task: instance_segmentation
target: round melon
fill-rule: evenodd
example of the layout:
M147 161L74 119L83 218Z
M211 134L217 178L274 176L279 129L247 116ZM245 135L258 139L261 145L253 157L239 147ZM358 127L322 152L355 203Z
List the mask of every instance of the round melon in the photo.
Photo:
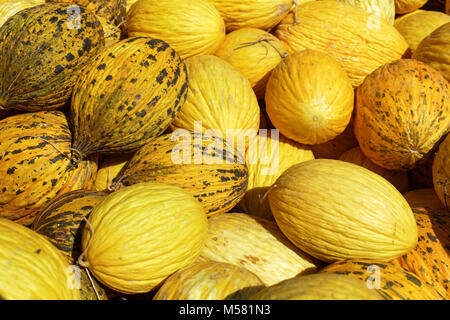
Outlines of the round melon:
M408 44L398 31L391 25L379 18L351 5L335 1L311 1L298 5L298 23L295 23L293 13L291 13L276 27L275 34L285 45L290 54L300 50L309 49L323 52L328 54L339 62L348 75L354 87L359 86L367 75L380 66L401 58L408 48ZM320 78L326 79L324 75Z
M224 300L230 297L237 297L237 295L251 295L264 287L263 283L256 275L244 268L227 263L215 262L198 262L179 270L168 278L154 296L153 300Z
M32 230L7 219L0 218L0 265L2 265L2 271L0 274L0 297L5 300L80 300L80 292L76 285L76 280L68 262L60 252L47 240L42 236Z
M249 136L256 135L259 128L260 110L256 96L248 80L236 69L224 60L212 55L203 55L189 58L185 61L189 78L188 92L186 102L181 110L171 124L172 129L182 128L197 133L201 132L218 135L224 139L238 139L238 143Z
M36 111L56 109L65 105L71 96L73 87L80 71L104 48L104 33L100 23L94 14L80 7L79 19L68 19L72 16L68 9L70 4L53 2L25 9L16 14L0 27L0 72L2 76L0 80L0 108L15 109L26 111Z
M74 88L74 92L71 102L71 116L74 136L73 147L82 158L94 153L121 153L133 151L141 147L147 142L162 134L180 110L186 98L187 90L187 75L184 63L176 53L166 42L156 39L141 37L126 39L117 43L106 49L94 59L90 65L83 71L84 75L80 77Z
M148 292L158 286L171 274L195 261L203 248L207 237L207 218L202 208L193 196L178 187L157 183L140 183L111 193L92 211L88 218L89 224L82 232L82 245L83 253L77 261L82 267L88 267L91 273L102 283L113 290L123 293L132 294Z
M248 79L258 98L263 100L265 91L266 84L270 76L272 70L280 63L283 58L287 56L284 46L276 37L269 33L259 29L253 28L244 28L233 31L227 34L223 42L215 53L215 55L229 63L237 69Z
M344 275L324 274L313 274L311 275L299 276L289 279L283 281L260 291L251 297L250 300L384 300L382 295L375 290L368 289L363 281L353 279Z
M403 36L408 43L412 53L416 50L421 41L443 24L450 22L450 16L438 11L421 10L417 10L396 19L394 26Z
M439 72L419 61L411 59L401 59L394 62L380 67L366 78L361 86L357 88L354 126L355 130L355 135L365 156L377 165L390 170L409 170L415 167L419 161L426 158L437 143L450 127L450 85Z
M404 198L406 199L409 204L411 208L418 208L423 207L429 209L445 209L433 188L421 188L423 189L418 189L407 192L403 194Z
M138 0L130 9L127 14L126 28L128 32L128 37L136 37L140 36L156 38L164 41L174 48L181 58L185 59L192 56L213 54L218 48L225 36L225 23L211 0Z
M416 50L413 54L412 58L423 62L440 72L450 83L450 21L449 21L438 28L421 41Z
M281 281L295 276L299 274L306 274L316 272L320 266L319 262L295 247L283 234L274 222L242 213L228 213L208 218L208 236L206 244L199 257L199 261L213 261L229 263L245 268L257 275L267 286L273 285Z
M300 163L289 168L278 178L268 193L270 208L277 224L286 237L299 248L309 254L323 261L328 262L347 259L364 258L377 259L381 261L390 261L413 249L417 242L417 227L410 206L396 188L381 176L360 166L342 161L326 159L317 159Z
M273 71L267 84L265 97L266 111L273 125L285 136L300 143L307 144L319 144L332 140L345 130L350 121L353 109L354 99L354 92L351 82L346 73L334 58L321 52L312 50L304 50L292 54L282 61Z

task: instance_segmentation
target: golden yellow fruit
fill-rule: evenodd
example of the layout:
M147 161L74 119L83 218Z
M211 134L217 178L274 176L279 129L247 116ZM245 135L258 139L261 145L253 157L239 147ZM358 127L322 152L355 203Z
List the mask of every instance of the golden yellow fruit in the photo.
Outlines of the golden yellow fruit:
M351 82L346 73L336 61L330 56L321 52L312 50L302 50L287 57L273 70L267 84L265 97L266 111L272 123L283 135L300 143L307 144L319 144L332 140L345 130L350 121L353 109L354 97L354 92Z
M128 37L150 37L163 40L176 50L180 57L185 59L191 56L213 54L217 49L225 36L225 25L223 20L213 3L209 0L138 0L130 9L127 14L126 28L128 32Z
M294 20L294 16L291 12L277 27L275 34L286 46L289 53L305 49L317 50L328 54L337 60L347 73L354 87L360 85L366 76L380 66L401 58L408 48L408 44L397 30L391 25L353 6L335 1L311 1L299 5L298 12L298 24ZM329 75L322 75L323 80Z
M108 189L111 185L114 179L125 165L132 157L132 154L126 154L120 156L107 158L99 167L94 185L95 185L95 190L102 191Z
M412 12L420 8L426 4L428 0L395 0L395 8L396 14L404 14Z
M416 50L411 57L423 62L440 72L450 83L450 22L448 22L435 29L434 31L421 41Z
M0 218L0 264L2 267L0 274L0 295L1 299L10 300L80 300L80 292L76 285L76 275L63 255L44 237L28 228L6 219Z
M212 1L225 21L227 32L250 27L265 30L269 29L277 25L288 13L294 2L293 0L256 0L252 1L232 0L212 0ZM299 3L306 1L304 0L298 0Z
M28 8L45 3L45 0L29 0L15 1L11 1L5 0L7 1L0 1L0 26L4 24L8 18L12 16L18 12L24 9Z
M433 188L421 188L423 189L418 189L404 193L403 195L406 200L409 204L411 208L418 208L423 207L429 209L445 209Z
M307 254L297 249L282 233L274 222L241 213L228 213L208 218L208 238L198 261L213 261L230 263L247 269L257 275L265 285L271 285L300 274L312 273L318 270L318 262Z
M355 135L362 151L371 161L384 168L391 170L411 170L426 159L443 136L448 132L450 125L450 85L441 74L424 63L413 59L401 59L392 63L383 65L367 77L361 86L357 88L354 125Z
M433 11L417 10L396 19L394 26L403 36L408 43L412 52L414 52L422 40L439 27L444 24L450 22L450 16L438 11Z
M384 300L378 291L369 289L363 281L357 280L343 275L327 274L311 274L313 275L298 276L284 281L262 290L250 298L250 300Z
M417 227L411 208L396 188L382 177L363 167L342 161L327 159L317 159L300 163L287 169L274 184L268 194L271 211L280 229L297 247L315 257L326 262L356 258L369 258L387 261L397 258L413 248L417 242Z
M338 274L364 281L368 287L376 289L388 300L442 300L443 298L438 291L428 283L420 279L414 274L401 267L395 263L391 262L381 262L376 260L364 259L353 259L349 260L335 262L320 270L319 274Z
M113 290L124 293L142 293L147 292L156 287L171 274L195 261L203 248L207 235L207 219L205 213L196 199L180 188L158 183L142 183L123 188L108 195L91 213L88 220L90 227L83 228L82 241L82 247L84 252L78 261L82 266L87 267L98 280Z
M264 98L266 84L270 76L271 72L281 61L287 55L283 44L276 37L269 33L259 29L253 28L242 28L234 31L226 35L224 40L215 54L215 55L229 63L242 73L249 81L259 99Z
M215 262L197 262L176 272L167 279L153 298L155 300L223 300L230 296L244 293L248 295L265 287L256 275L244 268L227 263Z
M444 140L440 145L438 150L435 155L432 166L432 171L433 183L434 189L442 204L445 208L450 209L450 134L448 134Z
M450 270L450 217L449 213L446 209L440 210L425 208L412 208L417 222L419 235L418 245L403 256L393 261L428 283L445 298L450 298L450 288L449 284Z
M273 219L266 194L270 187L283 172L292 165L305 161L314 159L314 155L308 147L297 143L279 134L278 131L272 130L267 132L263 131L263 135L259 134L256 138L251 140L248 151L245 156L248 170L248 187L243 199L239 203L240 207L247 213L269 219Z
M200 134L193 134L185 130L184 134L177 137L177 133L167 134L161 136L148 143L138 150L114 180L111 189L115 189L143 182L159 182L181 187L194 196L205 211L208 217L229 211L241 200L247 187L248 173L245 163L245 158L223 140L217 137L207 137Z
M189 78L188 90L186 102L171 124L172 129L181 128L194 132L212 133L216 130L218 135L224 139L236 137L244 139L246 135L256 135L259 128L260 111L257 99L248 80L236 69L224 60L212 55L203 55L189 58L185 61Z
M394 24L395 16L395 0L335 0L337 1L345 3L359 8L372 15L376 15L380 17L390 24Z
M370 161L363 153L359 147L355 147L343 153L339 158L340 160L359 165L383 177L395 186L400 193L404 193L408 191L408 176L407 172L403 171L398 171L388 170L377 165Z

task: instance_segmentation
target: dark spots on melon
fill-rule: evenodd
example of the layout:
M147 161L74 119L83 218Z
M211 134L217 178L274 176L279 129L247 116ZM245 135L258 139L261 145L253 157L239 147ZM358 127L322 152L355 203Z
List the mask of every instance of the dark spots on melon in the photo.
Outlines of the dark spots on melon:
M112 76L110 75L108 75L105 80L108 81L112 80Z
M148 107L152 107L153 106L160 100L161 96L156 96L154 97L153 97L151 101L147 104Z
M65 57L65 58L67 61L71 61L75 58L73 54L72 53L68 53Z
M17 195L18 195L24 192L24 191L19 189L14 193Z
M84 211L89 211L93 209L93 206L84 206L80 209Z
M433 249L430 247L426 247L427 252L429 253L433 253Z
M429 241L436 242L437 242L437 237L430 233L427 233L427 237L431 240Z
M143 66L147 68L149 67L149 63L150 62L146 61L142 63L141 62L141 66Z
M56 184L58 180L56 179L51 179L51 184L53 187L57 185Z
M50 21L48 22L54 23L58 21L58 17L54 16L48 20Z
M102 93L100 96L100 99L104 99L105 97L104 93L103 95Z
M123 104L122 106L121 104L118 109L120 111L122 111L124 108Z
M106 66L106 64L104 63L100 65L96 68L99 70L104 70Z
M83 40L83 44L82 47L83 51L87 52L91 50L92 46L92 40L88 38L86 38Z
M7 188L6 190L6 187L3 187L2 190L3 193L6 192Z
M151 60L156 62L157 60L155 55L149 54L147 57L147 59Z
M10 175L14 174L14 173L17 168L15 166L7 169L7 174Z
M415 285L419 287L421 287L422 284L421 281L412 275L408 273L405 272L404 274L405 274L407 280L411 282Z
M138 80L136 78L132 78L130 81L132 83L134 83Z
M165 77L167 77L168 74L166 69L164 69L166 68L162 69L156 79L156 80L159 84L163 84L162 83Z
M138 117L144 117L147 113L145 109L140 112L137 112L136 115Z
M54 70L54 73L57 74L61 73L64 69L61 65L57 65Z

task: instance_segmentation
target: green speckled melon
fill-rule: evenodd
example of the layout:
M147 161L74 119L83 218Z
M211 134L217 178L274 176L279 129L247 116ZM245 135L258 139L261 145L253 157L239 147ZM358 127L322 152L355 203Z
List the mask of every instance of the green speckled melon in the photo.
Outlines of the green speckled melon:
M50 242L57 247L73 264L81 253L81 231L84 226L83 218L88 216L96 204L98 204L107 195L105 192L97 191L77 190L65 194L52 200L36 217L32 226L33 230L47 237Z
M180 110L185 101L187 93L187 71L184 63L174 50L164 41L152 38L141 37L126 39L115 44L105 50L93 60L75 86L71 106L74 139L73 148L79 151L82 157L95 153L118 153L136 150L165 131Z
M74 83L81 69L99 52L104 48L104 33L101 25L95 15L80 7L80 13L79 20L73 17L73 12L69 10L70 4L66 3L48 3L23 10L11 17L0 29L0 108L19 109L26 111L36 111L56 109L64 105L70 97Z
M40 112L19 114L10 116L0 121L0 217L9 219L25 225L31 224L37 213L41 210L54 198L68 192L75 190L92 188L97 170L98 157L94 156L89 159L79 162L73 161L71 150L72 137L66 117L61 111L42 111Z

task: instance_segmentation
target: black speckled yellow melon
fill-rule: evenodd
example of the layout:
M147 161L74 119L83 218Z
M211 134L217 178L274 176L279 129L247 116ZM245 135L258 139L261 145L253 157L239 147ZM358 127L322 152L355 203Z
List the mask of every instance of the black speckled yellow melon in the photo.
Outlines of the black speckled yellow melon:
M98 204L107 194L101 191L76 190L55 198L36 216L32 226L33 230L47 237L50 242L56 247L70 260L73 264L81 253L81 231L84 226L83 218L88 216L96 204Z
M79 17L75 18L69 9L70 3L48 3L23 10L11 17L0 29L0 108L36 111L57 109L65 104L71 95L74 83L82 68L98 53L104 48L104 32L100 23L94 14L81 7Z
M94 153L118 153L136 150L165 131L180 110L186 99L187 91L187 71L184 63L174 50L164 41L151 38L140 37L126 39L115 44L105 50L93 60L75 86L71 107L74 138L73 148L79 151L82 158Z
M229 211L241 200L246 190L248 182L248 171L243 155L219 137L210 136L199 133L188 133L187 130L182 130L187 135L166 134L148 143L136 152L129 162L125 165L113 181L112 189L117 189L123 186L128 186L144 182L158 182L181 187L193 195L200 202L208 217Z
M46 206L53 198L74 190L92 188L97 170L97 157L78 162L73 161L71 150L72 137L66 117L61 111L42 111L40 112L19 114L10 116L0 121L0 217L9 219L21 224L28 225L32 223L36 214Z

